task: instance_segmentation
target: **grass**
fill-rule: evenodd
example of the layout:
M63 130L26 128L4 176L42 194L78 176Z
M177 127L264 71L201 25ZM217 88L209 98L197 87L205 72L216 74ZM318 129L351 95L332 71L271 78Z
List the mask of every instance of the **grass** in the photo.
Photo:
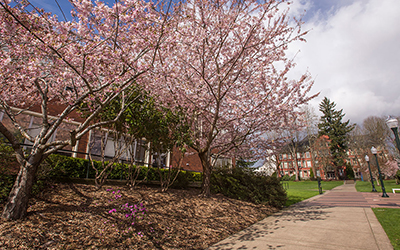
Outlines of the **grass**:
M357 181L356 184L356 188L358 192L371 192L372 190L372 186L370 182L368 181ZM394 180L384 180L384 184L386 192L390 195L391 192L392 194L392 188L400 188L400 185L396 185L396 181ZM382 192L381 186L378 186L376 180L374 183L377 192Z
M285 206L289 206L317 195L319 194L318 187L318 182L316 181L301 181L297 182L293 181L288 181L290 182L285 182L284 187L286 190L288 199ZM333 188L343 184L343 181L330 181L326 182L321 180L321 184L323 191L330 190Z
M382 226L386 233L391 243L395 250L400 250L400 233L399 235L400 229L400 209L392 208L372 208L378 220Z

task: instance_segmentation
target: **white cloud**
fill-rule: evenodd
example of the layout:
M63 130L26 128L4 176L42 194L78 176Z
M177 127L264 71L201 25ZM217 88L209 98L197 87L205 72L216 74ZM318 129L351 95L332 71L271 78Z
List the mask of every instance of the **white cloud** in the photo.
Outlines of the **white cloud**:
M343 108L346 118L358 123L370 115L400 115L400 79L399 75L400 69L400 48L399 44L400 38L400 0L367 0L359 1L355 0L344 5L330 7L326 6L326 10L316 9L313 1L302 1L303 6L313 9L315 16L309 14L308 22L303 26L305 30L312 30L306 37L307 43L296 43L291 46L289 55L293 55L300 50L296 58L297 66L295 70L298 74L308 69L315 79L315 84L312 91L321 93L319 98L310 103L317 108L321 99L326 96L336 103L338 108ZM293 13L297 13L301 6L297 4L296 9Z

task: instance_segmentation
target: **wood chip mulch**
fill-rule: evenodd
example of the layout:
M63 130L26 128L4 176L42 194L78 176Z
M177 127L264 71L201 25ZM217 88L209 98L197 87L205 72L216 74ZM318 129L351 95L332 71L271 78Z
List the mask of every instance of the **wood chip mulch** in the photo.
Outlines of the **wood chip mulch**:
M264 206L227 198L221 195L213 195L209 198L202 198L198 196L200 190L175 190L171 189L163 193L159 192L157 188L144 186L132 189L126 187L104 186L98 190L93 186L81 184L61 184L52 184L37 197L32 198L26 219L15 221L0 220L0 249L204 249L247 227L277 211L275 208Z

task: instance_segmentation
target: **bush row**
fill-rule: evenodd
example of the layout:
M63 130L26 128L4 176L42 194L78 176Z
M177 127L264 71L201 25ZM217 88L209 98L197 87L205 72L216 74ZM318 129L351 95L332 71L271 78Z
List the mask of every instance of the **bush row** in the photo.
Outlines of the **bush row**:
M92 166L90 161L86 159L69 157L61 155L53 155L49 156L46 162L49 167L49 170L46 176L53 178L95 178L95 171ZM112 170L108 176L108 179L117 180L127 180L131 172L135 171L136 168L139 168L139 175L137 180L143 180L147 177L147 181L159 181L160 178L159 173L157 168L141 166L134 166L130 169L129 164L115 163ZM200 172L180 171L176 181L176 186L183 188L190 182L197 182L203 180ZM103 170L101 162L97 161L92 162L99 171ZM165 175L170 170L166 169L161 169L162 174ZM172 175L177 172L174 169Z
M254 172L252 169L238 166L238 167L232 169L224 168L216 169L212 174L211 183L212 181L211 189L213 193L221 193L228 197L251 202L257 204L264 204L282 208L286 201L286 193L279 180L275 175L271 176L264 176Z
M286 198L286 194L280 183L278 178L259 175L250 169L245 167L239 166L233 169L227 168L220 168L213 171L211 179L211 191L214 193L219 193L232 198L252 202L256 204L265 204L277 207L281 207L285 204ZM74 158L55 154L48 157L38 170L37 179L36 183L33 188L33 194L38 193L42 190L48 180L53 180L61 178L95 178L95 170L93 169L89 160L78 158ZM181 171L172 187L175 188L187 188L191 182L202 182L202 174L197 172ZM8 195L15 180L15 176L10 175L3 171L0 171L0 202L4 202ZM132 168L139 168L139 175L138 180L144 180L147 174L147 182L158 181L160 180L158 169L152 167L136 166ZM108 178L115 180L124 180L128 179L129 173L129 166L125 164L116 163ZM98 169L101 170L101 162L93 161ZM161 169L164 175L170 170L165 169Z

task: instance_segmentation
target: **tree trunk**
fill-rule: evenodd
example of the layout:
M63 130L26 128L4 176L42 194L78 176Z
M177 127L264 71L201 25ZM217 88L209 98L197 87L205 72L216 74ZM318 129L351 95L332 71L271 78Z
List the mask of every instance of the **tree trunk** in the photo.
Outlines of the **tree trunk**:
M210 156L208 153L208 151L203 152L199 153L199 157L201 161L203 168L203 173L202 190L200 195L203 197L210 197L210 183L212 167L210 161Z
M298 181L299 181L299 169L298 164L297 157L294 157L294 161L295 167L296 176L295 180Z
M40 154L35 156L31 156L25 164L21 164L19 173L11 191L9 195L8 200L3 210L2 217L9 220L15 220L24 218L27 214L27 210L30 196L31 196L32 187L34 183L36 175L37 170L42 160Z

